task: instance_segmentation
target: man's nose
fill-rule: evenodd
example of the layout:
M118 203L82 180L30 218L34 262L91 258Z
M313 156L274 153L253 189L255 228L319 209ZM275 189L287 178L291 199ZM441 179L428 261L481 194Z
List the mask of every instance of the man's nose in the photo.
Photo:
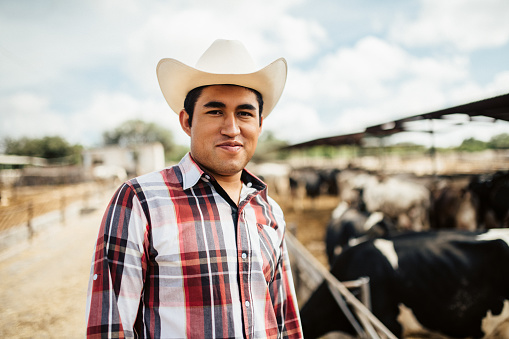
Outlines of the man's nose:
M240 133L240 129L235 114L226 114L223 120L223 124L221 132L225 135L232 137L236 136Z

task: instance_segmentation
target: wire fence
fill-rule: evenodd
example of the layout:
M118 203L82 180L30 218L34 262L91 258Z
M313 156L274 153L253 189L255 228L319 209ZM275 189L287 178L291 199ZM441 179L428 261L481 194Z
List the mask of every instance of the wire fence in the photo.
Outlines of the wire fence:
M66 220L71 214L86 213L88 209L91 209L94 200L113 190L112 185L106 185L94 182L80 183L81 184L53 186L29 187L12 188L7 197L4 190L3 195L3 206L0 206L0 234L8 232L15 229L24 228L30 238L38 231L39 224L46 223L60 223L65 224Z

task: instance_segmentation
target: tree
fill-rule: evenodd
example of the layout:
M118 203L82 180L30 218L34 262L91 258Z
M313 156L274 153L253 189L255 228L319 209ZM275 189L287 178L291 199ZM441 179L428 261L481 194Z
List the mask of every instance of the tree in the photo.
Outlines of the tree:
M174 144L172 132L154 123L139 120L127 120L112 131L107 131L103 133L103 140L105 145L111 145L116 144L122 146L130 146L140 144L156 142L160 142L163 146L165 153L165 157L167 160L172 158L172 153L176 152L181 153L180 149Z
M509 134L507 133L504 133L493 136L488 143L488 147L492 149L509 149Z
M473 152L480 151L487 149L487 143L480 140L478 140L474 138L468 138L462 141L462 143L457 149L461 151Z
M279 150L283 147L289 144L285 141L277 138L272 131L264 131L260 137L258 141L258 145L254 155L252 159L255 162L259 162L284 159L289 153L284 151Z
M5 154L39 157L54 160L58 159L63 160L64 158L68 162L75 164L81 162L81 157L82 145L71 145L66 140L59 136L47 136L39 139L25 137L17 139L8 138L4 139L4 150Z

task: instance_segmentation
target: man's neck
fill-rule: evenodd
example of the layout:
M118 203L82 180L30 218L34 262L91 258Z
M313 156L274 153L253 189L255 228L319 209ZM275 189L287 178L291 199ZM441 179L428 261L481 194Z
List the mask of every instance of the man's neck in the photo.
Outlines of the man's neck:
M228 195L237 206L240 200L240 196L242 185L241 176L242 178L242 171L239 172L232 175L221 175L209 170L204 166L196 162L200 168L214 177L215 180Z
M224 190L233 201L238 205L240 200L240 195L242 186L241 177L241 172L239 175L224 177L218 176L214 176L217 182Z

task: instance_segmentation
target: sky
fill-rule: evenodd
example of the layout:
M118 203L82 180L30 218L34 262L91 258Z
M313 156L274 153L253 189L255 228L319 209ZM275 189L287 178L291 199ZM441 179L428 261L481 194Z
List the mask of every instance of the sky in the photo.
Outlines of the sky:
M73 144L95 147L101 145L103 132L112 130L126 120L139 119L156 123L172 131L176 143L188 146L189 138L180 128L177 115L168 106L159 88L155 68L160 59L170 57L192 66L216 38L242 40L260 69L281 56L288 61L288 77L284 92L276 108L264 122L264 131L272 131L277 138L296 143L324 137L360 132L368 126L509 93L509 0L358 0L181 0L168 1L102 0L23 0L0 0L0 138L61 136ZM401 133L390 138L389 142L409 141L427 145L454 146L471 137L487 141L494 135L509 132L509 123L485 121L466 122L460 115L433 124L436 131L433 141L427 133ZM428 126L414 126L418 131Z

